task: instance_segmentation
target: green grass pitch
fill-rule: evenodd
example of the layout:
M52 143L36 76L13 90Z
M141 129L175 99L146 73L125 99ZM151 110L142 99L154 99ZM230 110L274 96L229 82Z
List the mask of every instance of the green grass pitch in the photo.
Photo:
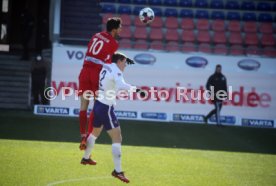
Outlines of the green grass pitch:
M276 157L272 155L226 152L181 149L144 147L123 146L123 167L126 171L126 175L130 178L131 182L129 185L146 186L154 185L175 186L196 185L200 186L205 185L215 186L228 185L246 185L251 186L258 185L271 186L276 184L276 166L275 168ZM0 170L1 174L0 179L0 185L35 185L100 185L125 185L110 175L113 168L110 145L102 145L98 144L95 146L94 157L98 162L97 166L80 165L80 159L83 153L78 150L78 143L25 141L13 140L0 140L1 162Z
M276 186L276 130L255 128L227 126L222 128L210 125L164 123L120 120L123 135L122 164L127 176L131 180L128 185L143 186L243 186ZM14 111L0 110L0 186L15 186L20 185L32 186L71 185L99 186L122 185L126 184L110 176L113 169L110 140L104 131L97 141L92 157L99 163L95 166L81 165L80 162L83 152L78 149L79 135L78 118L36 116L27 111Z

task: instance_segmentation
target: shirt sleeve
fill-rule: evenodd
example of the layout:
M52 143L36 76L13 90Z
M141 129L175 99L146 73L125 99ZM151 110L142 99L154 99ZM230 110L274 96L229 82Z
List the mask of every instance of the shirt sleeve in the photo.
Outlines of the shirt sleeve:
M115 78L116 89L119 90L125 90L136 91L136 86L133 86L125 82L123 75L121 72L116 72L118 73L114 74Z

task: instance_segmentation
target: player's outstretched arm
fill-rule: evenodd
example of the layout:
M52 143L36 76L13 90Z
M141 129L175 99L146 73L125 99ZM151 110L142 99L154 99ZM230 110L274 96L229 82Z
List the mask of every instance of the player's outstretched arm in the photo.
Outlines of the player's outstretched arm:
M125 82L124 78L122 73L117 73L115 76L116 85L116 89L119 90L129 90L136 91L136 86L133 86Z

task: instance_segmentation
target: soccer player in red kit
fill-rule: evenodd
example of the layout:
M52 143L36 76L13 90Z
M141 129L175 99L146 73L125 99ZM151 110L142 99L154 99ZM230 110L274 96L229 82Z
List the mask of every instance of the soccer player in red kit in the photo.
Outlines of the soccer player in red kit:
M88 45L88 48L84 60L83 67L80 73L79 78L79 94L81 103L80 107L79 118L81 139L80 150L84 150L86 147L86 140L87 134L91 133L93 129L93 111L90 115L89 122L87 120L87 111L89 103L89 99L87 99L87 93L93 91L93 97L98 89L99 75L103 64L110 64L111 62L112 56L118 48L118 43L115 39L121 31L121 24L122 22L120 18L116 17L111 17L113 18L109 18L106 24L106 31L100 32L95 34L91 39ZM88 128L88 131L85 130Z

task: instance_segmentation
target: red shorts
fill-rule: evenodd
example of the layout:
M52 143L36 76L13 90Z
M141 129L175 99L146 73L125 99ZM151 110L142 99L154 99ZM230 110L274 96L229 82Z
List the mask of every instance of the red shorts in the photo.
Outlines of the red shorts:
M91 67L89 66L84 66L81 71L79 77L79 90L78 95L81 96L86 91L93 91L94 95L97 90L98 90L99 86L99 75L102 68L101 64L96 66Z

